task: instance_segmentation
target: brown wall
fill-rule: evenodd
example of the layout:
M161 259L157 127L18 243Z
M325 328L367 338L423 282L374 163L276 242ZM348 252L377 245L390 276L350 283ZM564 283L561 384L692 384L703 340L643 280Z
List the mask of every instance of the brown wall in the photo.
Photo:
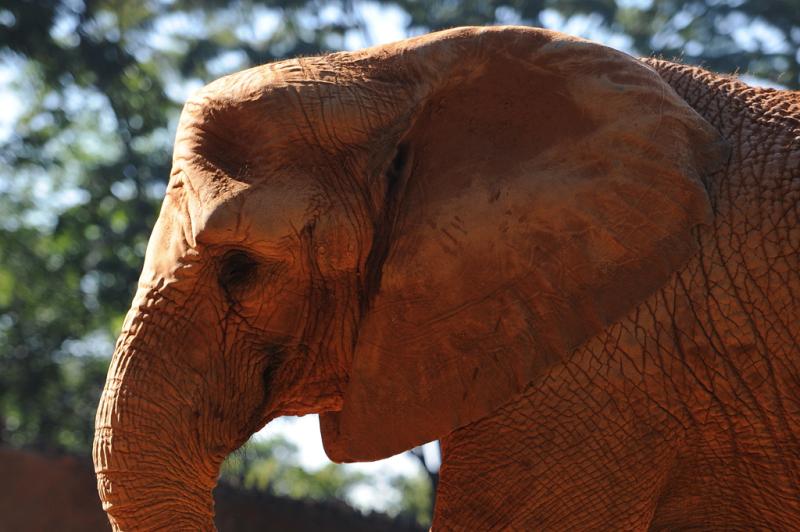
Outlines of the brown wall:
M0 532L36 532L40 531L85 532L110 530L97 495L91 462L71 456L48 457L31 452L0 448ZM242 492L227 486L220 486L215 493L218 526L221 532L243 532L267 530L301 532L307 531L352 532L368 531L405 532L417 532L421 529L411 522L403 522L378 514L364 515L340 502L299 501L265 494Z

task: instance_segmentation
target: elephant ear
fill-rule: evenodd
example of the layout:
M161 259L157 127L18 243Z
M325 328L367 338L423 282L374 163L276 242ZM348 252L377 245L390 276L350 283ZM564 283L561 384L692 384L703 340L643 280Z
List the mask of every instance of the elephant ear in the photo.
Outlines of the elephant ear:
M367 265L364 312L342 410L321 415L321 426L327 454L336 462L380 459L439 437L487 415L545 375L548 368L654 293L697 251L695 226L709 222L710 206L702 176L721 163L722 149L716 131L688 107L654 71L633 58L608 48L543 30L503 28L455 30L415 41L380 58L418 76L430 75L429 87L410 110L397 115L408 122L386 176L386 206Z

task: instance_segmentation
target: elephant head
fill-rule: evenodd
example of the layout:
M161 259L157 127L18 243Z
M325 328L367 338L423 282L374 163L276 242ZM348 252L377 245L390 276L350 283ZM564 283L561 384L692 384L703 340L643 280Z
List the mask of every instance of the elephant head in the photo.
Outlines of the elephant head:
M438 437L489 414L544 374L546 369L660 287L696 251L694 229L711 215L702 176L721 156L716 133L645 64L609 48L549 31L521 28L461 28L362 51L278 62L225 77L204 88L185 105L178 129L172 171L164 203L149 244L138 289L118 342L97 416L94 457L103 504L117 528L212 527L212 492L221 460L273 417L319 412L325 451L336 461L377 460Z

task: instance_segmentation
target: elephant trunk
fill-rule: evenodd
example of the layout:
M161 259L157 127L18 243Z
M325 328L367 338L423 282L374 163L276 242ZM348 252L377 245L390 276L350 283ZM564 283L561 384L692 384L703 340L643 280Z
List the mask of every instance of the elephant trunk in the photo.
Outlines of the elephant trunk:
M168 326L155 324L145 305L138 310L136 305L129 313L115 351L97 413L93 454L99 494L114 530L214 530L212 490L216 482L219 461L212 459L203 445L195 411L179 392L190 377L175 376L175 371L166 371L178 353L160 352L160 346L174 344L175 341L165 342Z

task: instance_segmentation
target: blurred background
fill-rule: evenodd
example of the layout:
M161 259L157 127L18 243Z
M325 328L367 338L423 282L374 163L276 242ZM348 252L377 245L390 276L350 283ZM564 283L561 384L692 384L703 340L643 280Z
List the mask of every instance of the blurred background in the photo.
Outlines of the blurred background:
M550 28L596 40L635 55L658 55L737 75L756 85L796 89L800 86L800 0L507 0L370 1L278 0L269 2L213 0L0 0L0 450L26 449L27 458L75 455L78 465L90 453L95 409L115 339L132 296L148 238L169 175L172 141L181 104L198 87L226 73L287 57L363 47L459 25L520 24ZM315 417L276 421L226 462L221 479L235 493L344 503L361 511L378 511L398 518L412 528L429 525L439 459L436 444L375 464L339 466L328 462L322 451ZM9 467L0 456L0 482L8 478ZM388 520L373 525L373 530L389 527ZM27 475L16 462L18 476Z

